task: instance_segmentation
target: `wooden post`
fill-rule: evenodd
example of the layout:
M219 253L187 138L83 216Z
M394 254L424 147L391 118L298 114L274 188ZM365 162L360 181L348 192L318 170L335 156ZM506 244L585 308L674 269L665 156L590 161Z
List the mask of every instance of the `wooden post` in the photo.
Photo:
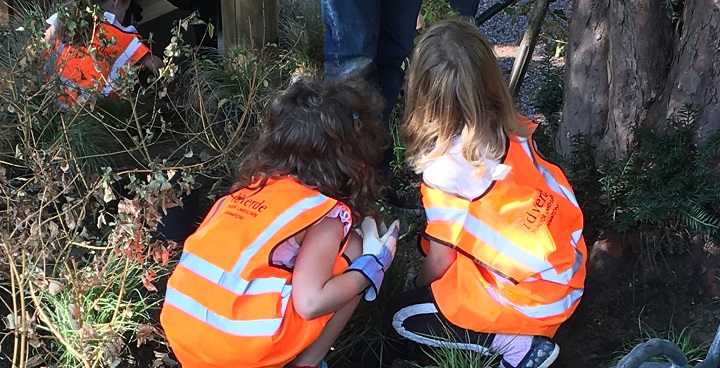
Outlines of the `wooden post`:
M517 96L520 90L521 85L528 67L532 59L532 56L540 29L549 5L549 0L536 0L533 6L527 28L524 34L518 50L518 54L514 62L509 83L511 92L513 97Z
M13 14L13 0L6 0L4 1L0 0L0 25L5 25L9 24L10 19Z
M222 28L223 46L226 51L241 43L245 43L254 48L260 49L268 43L272 43L277 41L278 33L278 9L277 0L222 0L221 4L222 16Z

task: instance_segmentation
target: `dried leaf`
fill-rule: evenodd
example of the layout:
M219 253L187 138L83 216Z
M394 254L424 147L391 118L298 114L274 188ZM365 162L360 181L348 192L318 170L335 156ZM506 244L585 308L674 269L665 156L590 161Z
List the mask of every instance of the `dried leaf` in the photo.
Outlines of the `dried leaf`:
M73 230L76 228L77 224L74 214L70 211L65 211L65 223L67 227L69 230Z
M41 238L42 233L41 232L41 226L40 221L41 220L37 219L31 223L30 229L30 233L31 237L36 238Z
M169 261L170 254L170 250L164 246L161 242L157 241L150 245L150 253L154 261L162 264L163 265L168 265Z
M53 296L56 296L66 288L66 286L55 280L49 280L48 288L48 292Z
M81 326L80 320L81 312L80 307L73 303L67 305L67 307L70 314L70 323L73 330L80 330Z
M121 213L130 215L134 217L138 217L142 209L139 204L138 200L131 200L124 198L118 205L118 212Z
M15 330L16 326L15 321L15 316L12 314L8 314L7 316L3 318L3 322L5 323L6 329L10 330L11 331Z
M115 196L110 186L106 186L104 189L104 194L103 199L105 203L107 203L115 199Z
M149 291L157 292L157 288L152 284L152 282L156 275L156 273L154 270L150 269L145 272L141 277L142 281L144 287Z
M25 363L25 367L28 368L33 368L41 365L44 361L43 357L40 355L36 355L28 359Z
M107 225L107 221L105 217L105 214L101 212L98 216L97 223L96 225L98 229L102 228L105 225Z
M157 328L149 324L145 323L145 324L140 325L136 333L137 347L139 347L149 340L152 340L155 335L161 335Z
M58 234L59 234L59 229L58 225L54 222L52 222L52 221L48 223L49 238L52 239L56 239Z
M202 151L199 155L199 157L200 161L204 162L209 161L212 157L212 155L206 151Z

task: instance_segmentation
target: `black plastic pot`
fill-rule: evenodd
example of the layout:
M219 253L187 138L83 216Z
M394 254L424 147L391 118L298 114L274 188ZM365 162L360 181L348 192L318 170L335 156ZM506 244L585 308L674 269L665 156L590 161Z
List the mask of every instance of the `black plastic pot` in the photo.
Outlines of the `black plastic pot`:
M196 230L200 222L200 209L199 211L200 188L192 189L189 195L182 194L181 199L184 206L178 206L167 209L167 214L163 216L161 221L153 235L156 239L174 241L180 243L184 242L186 238Z

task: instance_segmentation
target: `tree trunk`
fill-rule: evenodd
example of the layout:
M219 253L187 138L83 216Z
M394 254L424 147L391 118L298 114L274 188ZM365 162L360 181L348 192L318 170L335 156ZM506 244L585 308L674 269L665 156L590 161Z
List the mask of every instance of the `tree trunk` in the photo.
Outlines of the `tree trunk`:
M573 138L577 135L598 146L597 159L617 159L623 156L632 140L632 124L657 125L685 103L692 103L698 110L698 141L720 127L718 91L720 83L720 0L680 0L678 6L682 7L679 19L673 23L662 1L655 0L575 0L573 4L566 68L565 94L563 116L558 132L558 141L561 154L571 154Z
M674 82L665 85L663 106L667 106L667 111L672 112L687 102L692 103L694 107L699 109L697 139L701 140L720 128L720 105L718 89L720 88L720 0L686 0L679 29L679 36L675 46L675 53L667 79Z

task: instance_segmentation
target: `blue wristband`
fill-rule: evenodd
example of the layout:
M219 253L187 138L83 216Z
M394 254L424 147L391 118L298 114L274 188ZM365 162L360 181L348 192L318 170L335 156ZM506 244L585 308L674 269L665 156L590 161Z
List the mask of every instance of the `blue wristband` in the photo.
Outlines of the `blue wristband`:
M376 299L379 290L385 274L381 261L374 255L367 254L361 256L352 263L345 272L353 271L357 271L364 275L371 283L364 293L364 297L366 301L372 301Z

